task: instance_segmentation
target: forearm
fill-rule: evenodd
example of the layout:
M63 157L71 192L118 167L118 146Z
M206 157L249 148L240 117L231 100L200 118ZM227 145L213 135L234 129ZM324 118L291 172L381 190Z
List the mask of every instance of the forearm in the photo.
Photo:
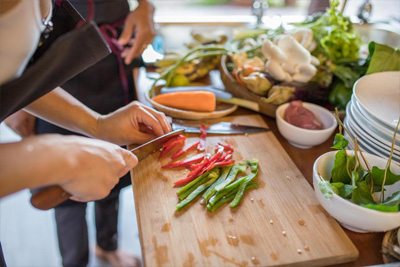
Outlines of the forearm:
M49 93L34 102L24 109L36 116L51 122L63 128L92 137L97 137L96 125L99 114L87 107L82 103L61 88L58 87Z
M0 173L0 198L18 191L28 188L36 188L62 182L69 169L67 164L68 160L57 147L58 143L54 141L56 140L55 135L46 135L46 136L26 138L20 142L0 144Z

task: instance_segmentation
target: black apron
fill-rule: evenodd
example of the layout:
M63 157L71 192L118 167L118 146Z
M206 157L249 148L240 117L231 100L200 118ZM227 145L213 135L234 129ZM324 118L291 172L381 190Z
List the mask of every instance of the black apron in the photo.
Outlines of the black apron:
M141 57L134 59L131 64L123 66L126 78L128 82L128 96L126 96L122 84L119 73L119 66L116 55L112 53L108 55L95 64L64 83L61 87L89 108L101 114L107 114L116 110L126 104L126 97L130 101L137 99L132 73L133 69L144 65ZM105 24L113 25L115 22L122 21L130 12L129 5L126 0L94 0L95 13L94 20L100 27ZM66 135L80 135L76 133L53 124L41 119L37 119L35 125L35 131L37 134L56 133ZM129 173L120 179L120 182L111 190L110 196L118 194L121 189L131 184L130 174ZM70 0L70 2L83 17L88 16L87 3L81 0ZM67 206L75 203L75 201L68 200L59 205L62 206ZM122 24L115 28L119 34L122 30Z

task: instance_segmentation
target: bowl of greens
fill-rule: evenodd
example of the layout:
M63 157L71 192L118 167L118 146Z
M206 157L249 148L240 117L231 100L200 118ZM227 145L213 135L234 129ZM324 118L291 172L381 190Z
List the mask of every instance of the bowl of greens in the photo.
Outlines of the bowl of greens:
M330 151L320 156L315 162L313 166L313 185L317 199L324 209L344 227L355 232L385 232L396 228L400 226L400 166L387 159L363 152L350 150L345 150L348 143L340 133L336 135L334 148L341 149L338 151Z

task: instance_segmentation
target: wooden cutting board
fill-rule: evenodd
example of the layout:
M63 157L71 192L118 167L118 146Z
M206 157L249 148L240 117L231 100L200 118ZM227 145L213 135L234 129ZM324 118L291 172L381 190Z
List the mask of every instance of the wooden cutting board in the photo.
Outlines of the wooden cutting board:
M235 147L234 158L238 161L244 159L258 158L260 162L259 173L255 181L261 186L257 189L248 191L237 208L232 209L226 204L213 213L208 212L198 199L179 212L175 211L175 205L179 202L176 193L177 189L172 187L174 181L185 176L189 172L185 170L161 170L161 165L167 163L170 159L158 160L159 152L155 153L140 163L131 173L144 265L149 266L251 266L298 265L303 266L336 264L353 261L358 257L358 251L339 225L318 203L311 187L271 132L257 134L228 136L208 135L207 140L207 151L213 152L216 142L222 142ZM258 114L226 118L222 120L256 126L267 126ZM186 144L198 141L198 135L189 135Z

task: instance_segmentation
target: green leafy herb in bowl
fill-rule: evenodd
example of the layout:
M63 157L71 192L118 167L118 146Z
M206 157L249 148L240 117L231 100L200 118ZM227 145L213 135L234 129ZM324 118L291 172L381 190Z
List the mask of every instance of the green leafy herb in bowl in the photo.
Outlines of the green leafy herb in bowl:
M348 142L341 133L336 135L333 148L338 149L338 151L332 151L324 154L315 161L313 168L313 180L314 188L318 200L328 213L342 224L342 226L356 232L374 232L387 231L400 227L400 166L390 161L391 157L384 159L377 156L359 151L358 146L356 145L354 151L346 149ZM357 137L353 142L357 144ZM339 119L339 125L342 125Z

